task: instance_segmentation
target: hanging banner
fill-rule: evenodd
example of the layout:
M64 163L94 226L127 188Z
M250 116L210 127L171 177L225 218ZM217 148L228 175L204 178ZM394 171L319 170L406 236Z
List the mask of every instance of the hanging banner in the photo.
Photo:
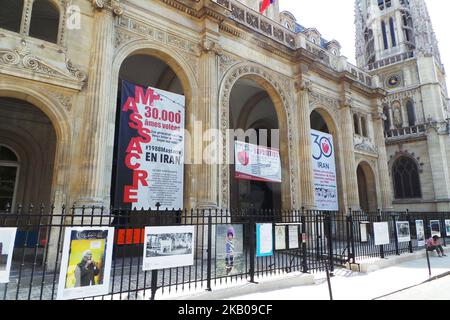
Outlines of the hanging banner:
M17 229L18 228L0 228L0 283L8 283L9 281L12 258Z
M161 203L161 209L183 208L184 157L185 97L180 95L153 88L145 88L123 81L122 85L119 135L118 142L117 168L115 202L115 206L134 209L149 208L155 208L156 203Z
M235 179L282 183L281 170L281 163L279 150L255 145L239 141L235 141Z
M112 260L112 252L114 236L114 228L108 227L66 227L65 232L57 298L59 300L76 299L104 295L109 294L110 284L110 279Z
M315 203L318 210L331 211L339 211L336 172L335 157L333 139L332 135L315 130L311 130L313 169L315 196Z

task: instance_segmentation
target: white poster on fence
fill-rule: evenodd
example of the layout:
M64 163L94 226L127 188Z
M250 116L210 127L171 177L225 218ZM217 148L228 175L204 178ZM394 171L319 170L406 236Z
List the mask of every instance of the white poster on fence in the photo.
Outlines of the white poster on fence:
M438 220L432 220L430 221L430 225L431 235L432 237L436 235L436 236L440 237L442 236L441 232L440 221Z
M315 130L311 130L312 151L313 169L315 196L315 202L318 210L333 211L339 210L335 159L335 153L332 135Z
M416 220L416 231L418 246L425 246L426 241L425 236L424 221L422 220Z
M375 243L375 245L386 245L390 243L389 234L389 227L388 222L378 222L373 224Z
M289 244L289 249L298 249L299 247L299 231L301 224L291 224L288 226Z
M66 227L65 232L57 298L61 300L76 299L104 295L109 293L110 276L114 235L114 228L108 227Z
M360 232L361 242L364 243L368 242L369 241L368 236L368 227L370 226L370 222L366 221L362 221L361 223L360 221Z
M449 237L450 237L450 220L445 220L446 236Z
M405 221L399 221L397 222L396 223L397 233L398 241L399 243L406 242L410 242L411 240L410 229L409 222Z
M9 281L12 258L17 228L0 228L0 283L8 283Z
M279 150L251 144L239 141L235 141L235 179L280 183L282 182L281 163Z
M194 240L195 226L169 226L167 227L145 227L145 237L143 263L143 270L145 271L187 266L192 266L194 263Z
M257 224L256 227L256 234L257 248L256 253L257 257L259 257L272 256L273 254L273 232L272 234L273 225L271 224Z

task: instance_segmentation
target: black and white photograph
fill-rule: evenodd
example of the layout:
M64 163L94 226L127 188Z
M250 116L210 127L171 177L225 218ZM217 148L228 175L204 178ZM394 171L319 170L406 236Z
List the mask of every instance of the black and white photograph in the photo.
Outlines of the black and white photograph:
M411 241L410 229L409 222L405 221L398 221L400 222L396 222L397 232L398 241L401 242L407 242Z
M146 227L145 232L144 254L143 261L143 270L145 271L193 265L194 237L194 226L170 226L168 227Z
M438 220L431 220L430 223L431 236L436 236L441 237L441 230L440 221Z
M286 242L287 244L286 231L287 225L285 224L276 224L275 227L275 250L286 250L287 247Z
M425 236L424 221L422 220L416 220L416 231L418 246L424 246L426 242Z
M8 283L9 281L10 271L15 240L17 228L0 228L0 283Z

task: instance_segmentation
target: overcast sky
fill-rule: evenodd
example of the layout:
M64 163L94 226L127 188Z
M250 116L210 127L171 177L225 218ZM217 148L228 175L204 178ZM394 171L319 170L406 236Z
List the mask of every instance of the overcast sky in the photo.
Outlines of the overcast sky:
M341 44L342 48L341 53L348 58L351 63L356 64L355 59L355 37L354 14L354 0L280 0L280 11L288 10L297 18L297 22L306 27L315 27L322 35L325 39L330 40L335 39ZM446 0L426 0L428 8L439 44L442 59L446 70L450 70L450 20L449 16L450 8L450 1ZM447 83L449 81L447 72Z

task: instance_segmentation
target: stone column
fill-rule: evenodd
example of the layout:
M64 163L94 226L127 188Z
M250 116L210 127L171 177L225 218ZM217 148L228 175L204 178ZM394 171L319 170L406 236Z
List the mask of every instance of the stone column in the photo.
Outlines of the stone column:
M222 142L219 129L218 98L218 73L217 56L221 53L221 49L214 34L205 33L202 42L202 53L200 58L199 77L199 86L198 105L195 111L195 121L201 121L203 132L203 141L196 141L196 146L194 146L194 152L202 154L194 155L194 159L201 160L202 163L196 163L196 185L197 200L196 207L201 209L218 208L219 204L218 193L219 188L218 171L218 166L222 148L228 146L221 146Z
M345 101L341 101L340 112L340 120L342 136L342 150L345 174L346 191L347 205L354 210L360 210L357 176L357 170L354 149L354 140L353 127L352 123L353 119L351 109L352 100L347 98L346 97Z
M380 191L381 191L382 210L388 210L393 209L392 203L393 199L393 194L391 181L389 173L387 155L385 143L384 130L384 115L380 109L377 114L373 115L375 131L374 129L375 136L374 134L375 143L378 149L378 166Z
M84 130L81 169L80 174L81 178L80 195L76 205L99 205L104 204L104 199L109 197L105 193L105 184L110 183L110 177L105 175L105 154L113 150L106 150L105 138L107 135L107 118L108 112L115 112L114 106L109 105L110 100L109 95L113 54L114 49L113 42L114 23L113 16L113 12L94 2L94 23L93 30L94 36L91 48L91 54L89 71L88 76L88 82L84 121Z
M393 112L392 106L389 106L389 112L390 122L389 120L390 128L391 130L395 129L394 121Z
M405 101L403 100L401 100L401 106L402 122L402 126L405 128L409 127L408 114L407 116Z
M311 139L311 135L309 93L311 92L311 85L309 81L302 81L297 94L297 98L299 102L299 106L297 110L298 123L299 151L299 157L298 161L299 165L299 176L301 196L302 206L306 209L314 209L315 205L314 183L313 174L313 168L311 152L312 148Z

